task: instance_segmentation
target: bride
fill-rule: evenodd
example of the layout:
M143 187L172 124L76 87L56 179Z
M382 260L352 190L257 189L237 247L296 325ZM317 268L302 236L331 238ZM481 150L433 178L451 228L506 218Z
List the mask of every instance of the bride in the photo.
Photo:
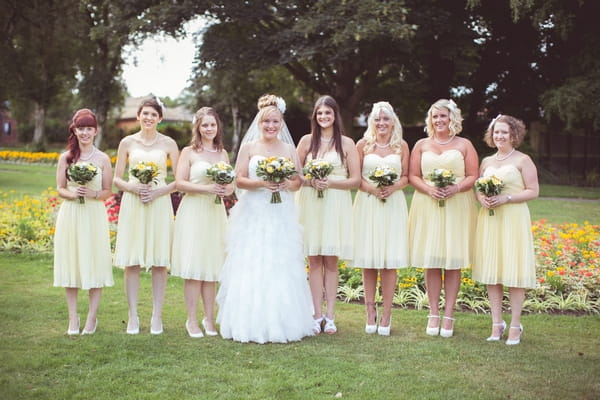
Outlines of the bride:
M245 190L231 212L227 236L227 254L221 275L220 288L217 297L219 311L217 319L222 336L236 341L261 343L297 341L306 336L312 335L313 308L305 270L301 229L293 199L289 191L296 191L302 183L299 174L279 183L270 182L257 177L256 170L259 161L269 157L286 157L293 161L297 169L300 165L297 159L294 145L284 120L285 101L273 95L264 95L258 101L259 110L242 143L236 162L236 182L238 187ZM271 195L275 190L281 193L281 203L270 203Z

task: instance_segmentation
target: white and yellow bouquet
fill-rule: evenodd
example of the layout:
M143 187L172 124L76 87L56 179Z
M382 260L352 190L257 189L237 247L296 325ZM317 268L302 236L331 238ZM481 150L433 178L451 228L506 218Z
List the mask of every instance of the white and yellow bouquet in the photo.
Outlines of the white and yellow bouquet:
M75 182L80 185L85 185L91 181L98 173L97 167L90 163L84 162L78 162L69 166L67 171L68 177L71 181ZM86 199L82 196L79 196L79 200L80 204L84 204Z
M220 161L210 166L206 171L206 175L211 178L214 183L222 185L232 183L235 178L235 173L233 167L229 164L223 161ZM215 204L222 204L221 196L216 195L215 200Z
M438 168L433 170L429 175L429 180L434 183L435 186L439 188L443 188L451 185L455 183L456 177L452 171L447 169ZM445 199L438 199L438 207L445 207Z
M157 182L157 177L159 174L159 169L157 165L153 162L140 162L130 168L130 174L139 180L143 184L148 184L152 182Z
M305 179L322 179L328 176L332 172L334 168L332 164L328 161L317 159L308 162L304 168L303 167L303 172ZM318 189L317 198L323 198L324 196L323 190Z
M376 183L376 186L378 189L385 186L390 186L394 184L398 180L399 176L397 172L394 168L386 166L378 166L369 173L369 180ZM386 199L382 198L381 201L386 203Z
M495 196L500 194L502 189L504 186L504 182L499 178L494 175L478 178L475 183L475 187L477 191L483 194L487 197ZM490 207L489 211L489 215L491 216L495 215L494 209Z
M262 177L263 180L277 183L281 182L297 173L297 172L293 163L290 159L283 157L269 157L259 161L256 170L257 176ZM281 203L281 197L279 192L275 190L272 194L270 203Z

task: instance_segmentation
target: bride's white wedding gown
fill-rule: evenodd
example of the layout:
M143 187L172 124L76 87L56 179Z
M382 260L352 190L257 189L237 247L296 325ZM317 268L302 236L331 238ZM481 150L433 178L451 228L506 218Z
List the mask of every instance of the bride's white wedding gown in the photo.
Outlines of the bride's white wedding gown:
M304 264L302 233L292 195L285 191L281 192L282 203L270 204L271 192L265 188L245 191L231 211L227 237L227 253L221 276L217 301L219 308L217 319L222 337L242 342L255 342L259 343L296 341L312 334L313 318L313 307ZM264 157L255 155L249 160L249 178L257 179L256 168L258 161Z

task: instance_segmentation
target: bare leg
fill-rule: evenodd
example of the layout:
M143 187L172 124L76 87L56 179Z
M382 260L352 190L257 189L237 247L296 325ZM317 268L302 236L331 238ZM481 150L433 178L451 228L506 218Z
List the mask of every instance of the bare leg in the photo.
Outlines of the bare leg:
M375 297L377 278L378 270L374 269L363 269L363 284L364 288L365 304L367 316L367 325L376 325L377 321L377 310L375 302Z
M525 299L525 288L517 288L511 287L509 289L509 293L511 312L511 320L510 327L519 327L523 304ZM520 338L521 333L520 329L516 329L512 328L514 329L509 329L508 340L514 340Z
M77 308L78 288L71 288L67 287L65 289L68 311L69 325L68 330L71 331L79 330L79 320L77 312Z
M190 332L194 334L201 332L198 322L197 317L197 309L198 301L200 296L201 288L201 281L196 280L186 279L184 282L184 298L186 306L188 318L188 328Z
M495 285L487 285L488 295L490 303L491 313L493 326L492 327L492 337L499 337L501 334L503 328L501 324L503 320L502 315L503 289L503 287L500 283Z
M124 269L124 278L126 294L129 310L127 331L133 331L139 329L139 321L137 309L137 304L140 282L140 266L131 266Z
M84 329L88 332L95 331L97 318L97 313L102 293L102 288L91 288L89 291L89 309Z
M395 269L382 269L380 273L381 273L381 279L383 302L383 313L381 318L380 325L386 327L390 326L391 318L391 314L393 299L395 293L396 285L397 274Z
M322 256L309 256L309 282L313 303L314 313L312 318L317 319L322 318L323 287L324 285L324 260Z
M152 267L152 277L153 299L153 309L151 323L151 329L155 331L162 331L162 311L166 289L167 279L167 267Z
M456 270L445 270L444 275L444 284L445 300L444 317L447 318L442 319L442 328L450 330L453 328L454 309L460 286L461 278L461 269Z
M323 256L325 267L324 269L325 273L325 277L324 281L326 301L326 317L330 319L334 319L334 312L339 282L338 257L336 256Z
M425 269L425 279L427 294L429 302L430 308L430 315L439 316L439 303L442 283L441 278L441 269ZM432 328L436 328L439 324L440 318L429 318L428 327Z
M206 327L207 331L216 331L214 323L214 314L216 291L216 282L208 281L202 281L201 286L201 292L203 304L204 315Z

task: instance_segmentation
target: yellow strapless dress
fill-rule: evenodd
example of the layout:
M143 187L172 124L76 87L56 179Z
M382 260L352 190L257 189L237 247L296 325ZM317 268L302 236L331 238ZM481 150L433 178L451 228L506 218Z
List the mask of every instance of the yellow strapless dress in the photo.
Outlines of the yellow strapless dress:
M409 241L411 266L423 268L457 269L469 267L472 263L472 252L477 211L476 200L473 190L469 190L458 194L446 200L444 207L439 207L438 201L425 194L415 191L409 213ZM454 148L439 154L428 151L422 153L421 162L422 175L429 186L434 186L433 182L428 181L427 177L435 168L445 168L453 171L456 177L456 183L461 182L465 177L465 168L463 154Z
M227 222L227 217L224 204L215 204L215 194L203 193L185 194L179 206L174 226L171 275L189 279L208 281L218 281L225 257L225 238ZM198 184L211 184L212 180L206 176L206 170L212 165L208 161L198 160L190 166L190 182Z
M103 201L85 197L85 204L80 204L79 199L63 201L57 215L54 239L54 286L86 289L113 286L112 262L107 212ZM98 174L86 185L91 189L97 191L102 190L102 169L98 167ZM74 193L79 185L68 180L68 189Z
M408 238L408 210L404 193L400 190L395 192L383 202L376 197L361 191L356 194L354 205L354 249L353 266L361 268L380 269L391 269L404 268L409 265ZM378 166L385 166L394 168L400 176L402 172L401 157L397 154L391 154L384 157L371 153L364 156L362 172L363 179L368 180L371 171Z
M160 197L147 204L143 204L138 195L126 191L122 197L118 225L114 261L115 265L123 268L129 266L139 265L148 269L153 266L171 267L171 249L174 214L170 196L166 195ZM139 162L155 162L160 170L156 182L151 184L158 187L166 185L165 180L167 168L167 153L162 150L156 149L149 151L141 149L134 149L129 156L129 166L134 165ZM129 182L138 180L134 177L129 175Z
M339 256L339 258L348 260L352 258L353 233L352 224L352 196L350 190L329 189L325 190L323 198L318 198L318 190L308 186L303 186L296 195L296 202L298 206L300 222L304 229L304 252L306 256L321 255ZM339 155L336 151L331 151L324 154L322 158L332 163L334 169L328 177L329 180L339 180L348 178L348 172L346 166L342 164ZM312 155L308 154L307 161L311 160Z
M481 208L478 215L475 242L473 272L473 279L486 284L501 284L508 287L527 288L536 288L535 258L530 214L527 204L523 202L504 204L494 209L495 215L490 216L487 208ZM504 165L500 168L488 167L484 172L484 176L494 175L502 179L505 184L501 194L514 194L523 191L525 187L521 173L515 165Z

